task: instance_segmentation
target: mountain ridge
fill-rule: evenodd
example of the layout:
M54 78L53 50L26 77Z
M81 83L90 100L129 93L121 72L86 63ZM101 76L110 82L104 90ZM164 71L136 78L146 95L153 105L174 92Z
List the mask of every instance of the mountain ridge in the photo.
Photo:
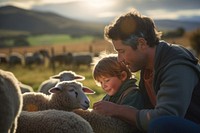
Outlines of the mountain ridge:
M24 31L28 32L32 34L59 34L61 33L73 35L99 35L103 33L103 30L104 24L90 23L83 22L60 16L54 13L48 12L42 12L30 10L27 10L12 6L7 6L3 7L0 7L0 30Z
M0 30L3 31L25 32L31 34L68 34L74 36L90 35L99 36L103 37L103 33L104 27L109 23L103 23L87 22L79 20L71 19L52 12L45 12L32 10L28 10L20 8L13 6L2 6L4 7L0 7ZM192 22L180 20L155 20L155 23L158 29L162 31L163 30L175 30L180 27L185 29L187 31L191 31L200 28L200 23L198 22Z

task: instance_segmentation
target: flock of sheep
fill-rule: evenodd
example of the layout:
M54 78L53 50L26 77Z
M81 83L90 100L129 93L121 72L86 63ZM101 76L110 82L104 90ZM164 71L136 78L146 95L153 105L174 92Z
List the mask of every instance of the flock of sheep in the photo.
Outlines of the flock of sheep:
M22 54L15 52L13 52L8 55L4 54L5 53L0 53L0 64L7 64L10 66L18 65L22 65L30 67L35 64L36 65L43 65L47 64L44 62L48 61L48 65L50 66L55 65L72 65L76 67L80 66L81 65L85 65L90 66L90 65L92 62L93 54L88 52L82 53L74 53L66 52L59 54L52 54L50 55L48 51L44 50L40 50L33 53L32 52L28 52L22 55Z
M83 85L80 81L86 78L71 71L64 71L58 74L53 76L48 80L41 84L39 92L35 92L31 90L25 86L23 86L26 91L22 92L22 86L16 78L14 74L8 71L0 70L0 128L0 132L3 133L65 133L63 132L72 133L132 133L138 131L130 125L123 121L116 118L111 117L102 115L97 113L91 109L89 109L90 101L86 94L92 94L96 92L87 87Z

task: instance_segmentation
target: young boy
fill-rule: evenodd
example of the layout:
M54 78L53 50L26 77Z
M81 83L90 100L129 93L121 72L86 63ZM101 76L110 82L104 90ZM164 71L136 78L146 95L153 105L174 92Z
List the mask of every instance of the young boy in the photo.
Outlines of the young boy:
M93 71L93 76L97 84L101 86L102 88L106 93L102 100L107 101L108 101L122 105L126 105L134 107L138 109L142 109L144 104L142 96L138 87L136 84L136 79L132 78L132 74L126 65L117 61L117 55L113 54L110 54L100 59L95 65Z

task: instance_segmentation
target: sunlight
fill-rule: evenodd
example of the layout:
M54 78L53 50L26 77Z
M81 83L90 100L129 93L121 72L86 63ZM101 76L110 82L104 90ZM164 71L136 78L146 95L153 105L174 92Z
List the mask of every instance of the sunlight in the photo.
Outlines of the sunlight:
M106 6L107 5L106 0L88 0L87 2L88 6L95 8L101 8Z
M99 10L99 9L103 11L105 9L112 7L115 1L111 0L110 1L106 0L86 0L85 3L90 9Z
M48 3L69 3L69 2L75 2L75 1L78 1L78 0L40 0L41 3L45 4L46 3L48 4ZM80 0L79 0L80 1Z

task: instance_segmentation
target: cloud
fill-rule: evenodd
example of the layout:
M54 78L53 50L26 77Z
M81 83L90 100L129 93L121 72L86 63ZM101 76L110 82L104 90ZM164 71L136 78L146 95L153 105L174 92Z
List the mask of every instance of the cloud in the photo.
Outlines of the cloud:
M200 16L200 9L189 10L185 10L169 11L161 9L153 9L155 10L150 10L146 12L147 15L152 17L154 19L167 19L165 18L172 19L178 19L182 17L187 17L192 16L190 17L195 16ZM155 13L156 11L156 15Z
M200 0L108 0L107 3L111 1L116 3L119 3L114 6L113 7L114 11L116 9L121 10L125 8L136 7L137 9L144 10L149 10L157 8L158 9L164 9L172 11L176 10L191 9L199 9L200 7ZM16 3L20 3L25 5L25 3L34 3L31 5L35 5L52 4L64 3L75 2L80 2L80 1L84 2L91 1L99 1L97 0L0 0L0 4L4 3L11 3L9 4ZM27 5L28 7L28 4Z
M112 12L119 11L126 11L131 8L135 8L140 12L145 15L150 16L153 18L158 19L176 19L185 17L186 18L192 18L192 16L200 16L200 0L118 0L118 6L116 6L113 10L112 8Z
M127 11L132 8L135 8L140 12L145 15L150 16L153 18L158 19L160 18L165 19L177 19L181 17L184 18L189 18L193 16L200 16L200 0L108 0L110 1L104 0L51 0L0 0L0 5L12 4L22 8L38 10L43 11L51 11L67 17L84 19L85 20L102 20L102 22L104 18L108 18L112 19L122 13ZM99 4L100 5L93 5L97 7L93 8L89 7L90 4L95 4L95 2Z
M11 5L26 9L30 9L34 6L38 5L53 4L64 3L76 1L85 1L83 0L0 0L0 6Z

